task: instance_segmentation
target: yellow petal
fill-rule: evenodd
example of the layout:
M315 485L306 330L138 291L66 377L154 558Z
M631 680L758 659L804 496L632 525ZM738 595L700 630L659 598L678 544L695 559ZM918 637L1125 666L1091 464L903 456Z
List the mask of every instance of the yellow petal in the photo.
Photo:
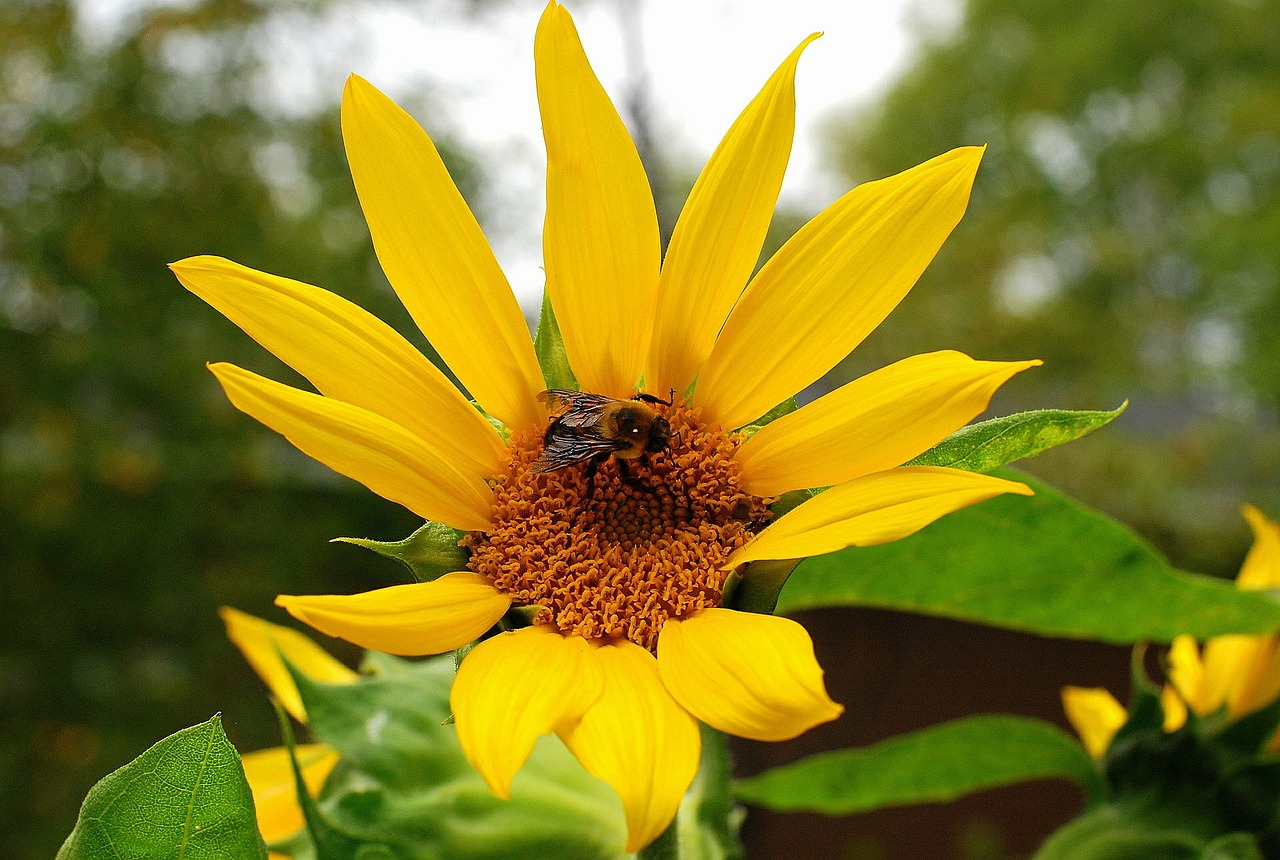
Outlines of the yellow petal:
M324 633L372 650L402 656L434 655L458 648L473 641L492 627L509 608L510 599L496 590L484 576L468 572L453 572L431 581L394 586L351 595L278 596L275 602L300 621Z
M1106 688L1087 688L1068 686L1061 689L1061 696L1064 710L1087 752L1095 759L1100 759L1119 729L1127 719L1127 711Z
M1246 589L1273 589L1280 588L1280 525L1268 519L1262 512L1252 505L1245 505L1241 510L1254 534L1254 542L1246 557L1236 580L1238 587Z
M801 52L819 33L805 39L779 67L760 92L735 121L711 157L691 191L673 233L662 267L655 326L645 376L647 389L654 392L685 391L710 354L715 338L757 263L778 196L793 140L795 107L794 78Z
M287 712L300 722L307 723L305 709L292 676L285 664L285 659L310 679L324 683L350 683L359 678L358 674L334 658L312 640L296 630L271 623L225 605L218 610L227 630L228 636Z
M1251 668L1256 659L1260 638L1253 636L1232 634L1212 638L1205 642L1202 653L1203 665L1203 677L1197 697L1188 696L1188 702L1195 711L1203 715L1217 711L1220 707L1227 706L1235 713L1234 703L1239 701Z
M485 529L489 524L493 496L479 474L465 473L449 460L449 451L433 440L424 439L383 417L359 407L277 383L227 363L209 365L234 406L284 436L302 452L362 484L384 498L400 504L419 515L464 530Z
M1202 715L1215 711L1222 703L1221 692L1216 702L1210 703L1206 700L1204 668L1199 648L1194 638L1186 634L1175 637L1168 654L1167 676L1169 684L1175 688L1182 700L1191 705L1196 712Z
M352 176L382 269L411 316L452 371L486 411L516 430L538 427L546 418L534 398L545 387L524 317L475 218L455 186L430 138L409 115L365 80L353 75L347 81L342 104L342 132Z
M1249 647L1241 654L1239 676L1230 693L1227 702L1229 712L1232 717L1239 717L1265 706L1275 700L1280 693L1280 661L1277 654L1278 638L1275 634L1249 638Z
M1164 717L1162 727L1164 732L1169 733L1175 732L1185 724L1187 717L1187 707L1183 699L1171 684L1166 684L1161 691L1160 699Z
M983 149L965 146L892 177L858 186L802 227L755 276L732 311L701 374L694 397L707 420L729 429L744 425L824 375L882 321L912 287L963 214Z
M755 740L778 741L790 739L819 724L833 720L843 713L843 707L830 700L823 683L823 672L816 659L810 637L801 624L786 618L712 607L682 620L666 621L659 636L658 661L662 682L678 703L703 722L721 731Z
M287 748L279 747L245 754L240 758L253 796L260 834L269 843L289 838L303 828L305 821L297 799L295 778ZM305 786L313 797L317 794L340 757L337 751L325 744L296 745L295 750Z
M946 514L1003 493L1033 494L1024 484L961 470L932 467L904 467L871 474L846 482L811 498L765 529L759 536L730 557L727 568L753 560L801 558L832 552L850 546L869 546L893 541L908 536Z
M553 0L544 11L535 36L536 83L547 150L547 204L543 240L547 287L563 336L569 361L583 390L615 397L630 397L634 392L650 342L659 271L659 234L651 189L634 145L615 108L590 67L569 12Z
M976 361L956 351L943 351L910 357L853 381L760 429L738 449L735 458L741 466L744 490L757 495L774 496L798 488L829 486L898 466L935 445L986 409L992 395L1005 381L1022 370L1041 364L1038 360L1018 362Z
M697 722L673 700L660 680L657 662L646 649L624 640L596 649L593 655L603 669L604 685L601 696L572 728L561 732L564 741L588 772L612 786L622 799L628 825L628 852L638 851L659 836L673 820L681 800L696 774L700 757L700 736Z
M500 471L505 447L494 428L442 373L395 330L356 305L331 292L296 281L263 273L217 257L206 256L187 259L170 265L180 282L313 383L321 393L381 415L422 438L435 440L448 449L450 460L483 478Z
M508 799L513 778L528 757L538 736L570 727L597 700L604 686L600 663L592 658L593 646L581 637L564 637L548 626L539 625L497 635L477 645L464 659L455 679L450 698L459 740L465 755L497 796Z

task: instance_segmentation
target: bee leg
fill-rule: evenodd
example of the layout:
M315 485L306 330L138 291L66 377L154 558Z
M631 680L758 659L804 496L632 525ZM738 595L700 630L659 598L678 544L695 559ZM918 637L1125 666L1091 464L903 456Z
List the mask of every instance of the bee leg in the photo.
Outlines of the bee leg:
M619 476L623 484L646 494L655 495L655 490L631 474L630 467L626 459L618 458L616 461ZM647 462L647 456L642 455L641 460Z

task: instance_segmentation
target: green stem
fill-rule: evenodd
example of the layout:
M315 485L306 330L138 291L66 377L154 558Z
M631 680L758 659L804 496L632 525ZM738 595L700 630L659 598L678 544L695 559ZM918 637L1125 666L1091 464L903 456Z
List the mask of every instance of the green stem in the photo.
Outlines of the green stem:
M680 854L679 845L679 814L661 835L637 854L637 860L678 860Z

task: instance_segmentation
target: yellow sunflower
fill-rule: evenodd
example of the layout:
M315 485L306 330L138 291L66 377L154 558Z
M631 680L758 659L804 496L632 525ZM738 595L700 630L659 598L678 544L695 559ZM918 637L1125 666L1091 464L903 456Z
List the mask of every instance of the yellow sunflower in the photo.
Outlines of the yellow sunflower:
M1280 633L1263 636L1236 634L1209 638L1202 651L1192 636L1178 636L1172 644L1168 659L1168 681L1161 694L1165 732L1174 732L1186 722L1188 708L1201 717L1223 710L1233 720L1266 706L1280 696ZM1066 687L1061 691L1065 713L1092 756L1100 758L1128 716L1124 707L1104 688ZM1280 589L1280 526L1250 504L1241 508L1255 538L1235 581L1238 589ZM1280 750L1280 734L1268 744L1271 751Z
M751 561L797 558L903 538L949 512L1002 493L1031 493L1023 484L951 469L901 466L980 414L1003 381L1038 362L986 362L948 351L915 356L860 378L750 434L740 430L826 373L878 325L910 289L962 215L983 150L959 148L900 174L855 188L808 223L753 276L792 144L795 66L812 36L795 48L733 124L695 184L663 259L651 189L629 134L589 65L568 11L552 1L539 22L535 43L536 80L548 156L544 251L547 291L580 390L623 401L642 391L671 403L654 405L671 437L621 471L617 460L539 471L549 416L544 380L524 318L480 229L423 128L369 83L353 75L343 92L342 127L350 168L383 271L419 327L472 397L474 403L392 328L331 292L206 256L173 264L179 280L312 382L320 394L294 389L225 363L210 366L234 405L282 434L302 451L421 516L468 532L469 565L434 580L346 596L281 596L279 605L320 631L384 653L421 656L456 649L485 635L513 607L527 607L532 624L483 639L463 660L451 694L462 749L496 794L504 796L539 735L556 731L587 769L619 791L629 824L628 851L645 846L669 825L699 763L699 722L759 741L789 739L843 712L827 695L809 636L794 620L721 608L726 576ZM769 505L783 492L831 487L770 523Z

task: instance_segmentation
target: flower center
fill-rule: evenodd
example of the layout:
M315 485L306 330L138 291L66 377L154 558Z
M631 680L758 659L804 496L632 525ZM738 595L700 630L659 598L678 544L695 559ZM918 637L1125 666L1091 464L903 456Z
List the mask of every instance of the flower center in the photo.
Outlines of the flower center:
M488 532L473 532L464 542L473 550L469 568L486 576L517 605L538 606L535 622L554 625L563 634L595 639L623 637L653 651L663 622L720 604L726 574L720 566L770 518L766 499L745 493L739 486L739 467L732 458L741 439L700 422L697 410L678 402L671 407L658 407L672 425L668 449L626 462L626 475L613 457L599 465L589 492L587 462L544 473L529 469L544 448L541 433L524 433L509 440L507 468L491 483L496 499L493 525Z

